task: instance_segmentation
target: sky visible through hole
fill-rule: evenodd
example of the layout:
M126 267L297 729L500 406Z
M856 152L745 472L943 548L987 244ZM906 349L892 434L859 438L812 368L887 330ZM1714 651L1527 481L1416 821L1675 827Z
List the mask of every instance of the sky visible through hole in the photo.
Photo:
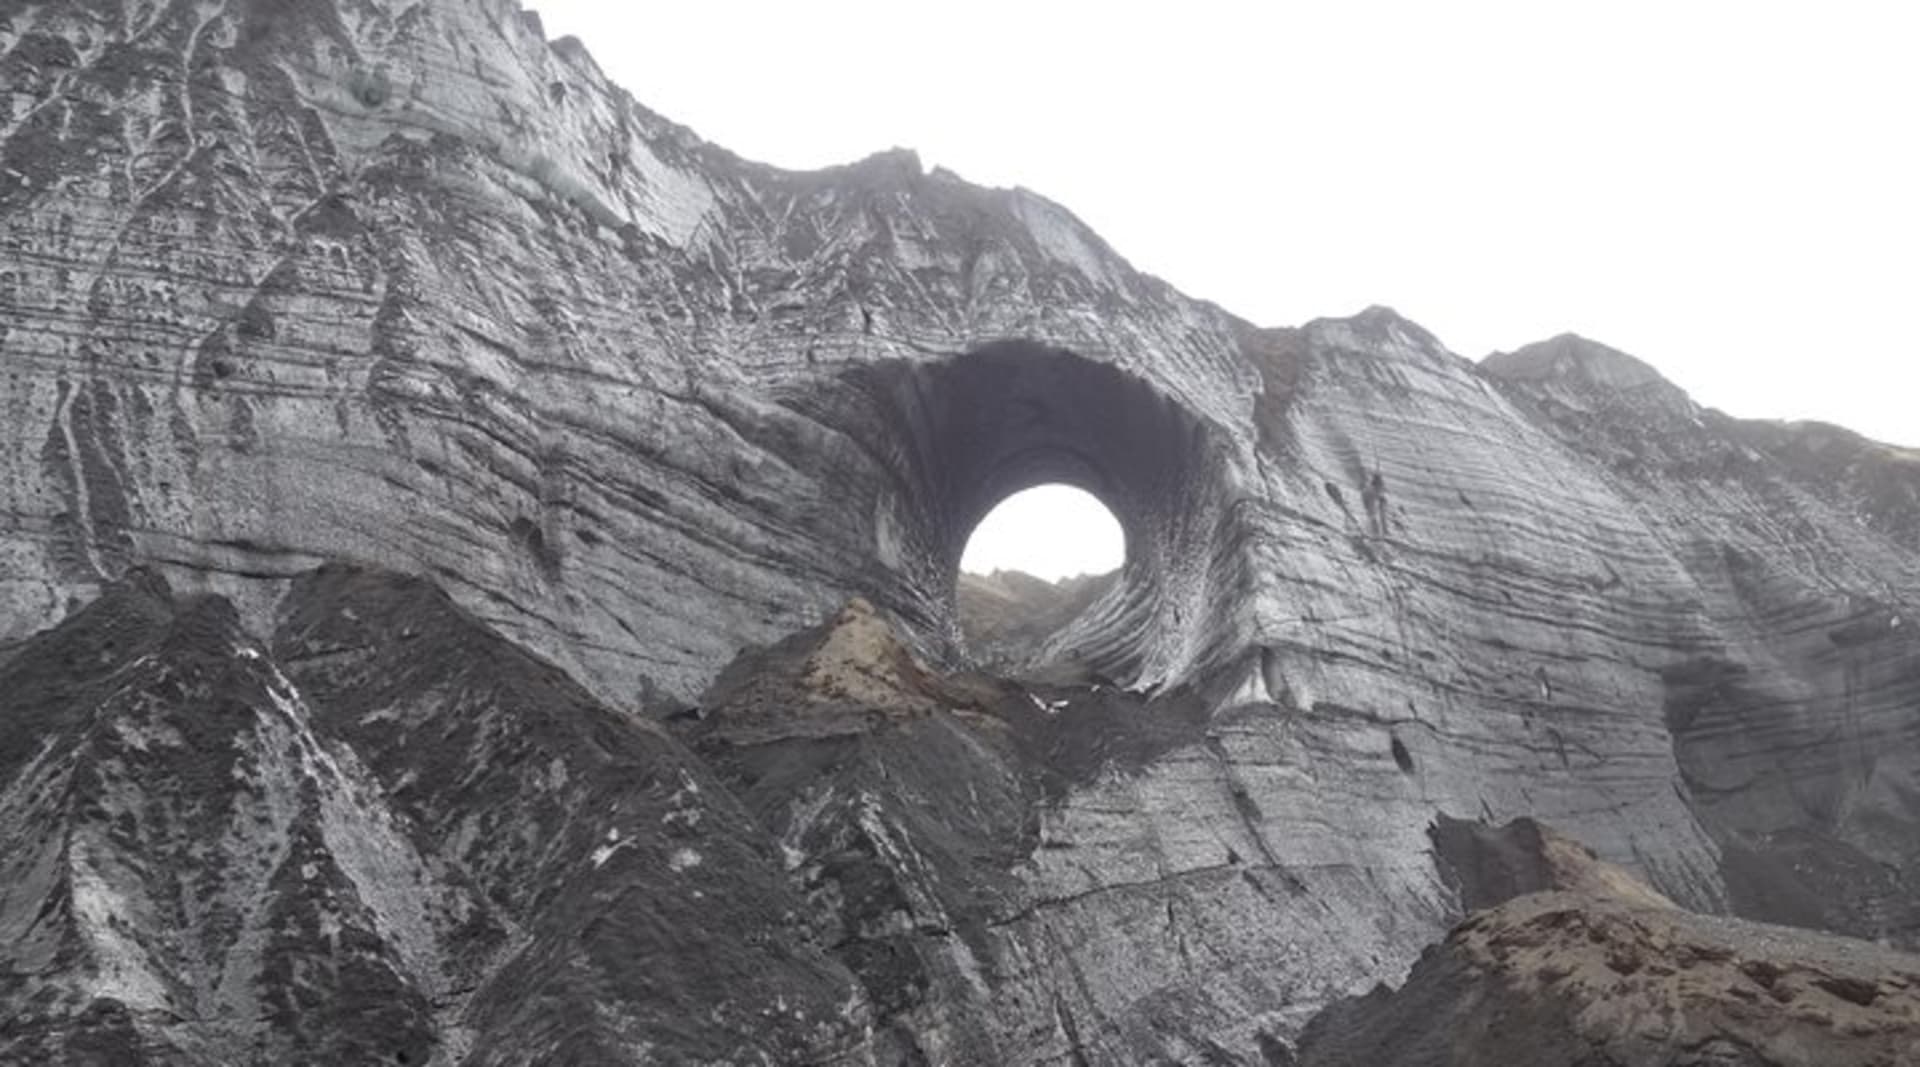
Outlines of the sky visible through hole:
M1017 570L1051 581L1083 574L1102 574L1119 568L1125 557L1125 537L1116 517L1094 496L1080 489L1051 483L1013 494L997 505L972 533L962 558L961 570L984 575L997 570Z

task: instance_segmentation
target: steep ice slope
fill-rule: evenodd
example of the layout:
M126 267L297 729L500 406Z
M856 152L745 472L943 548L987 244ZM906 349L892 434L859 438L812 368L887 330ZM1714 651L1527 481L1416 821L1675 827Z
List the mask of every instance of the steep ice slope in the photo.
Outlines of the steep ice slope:
M1063 639L1112 681L1178 704L1202 725L1044 797L1019 883L1050 916L1063 1022L1087 1048L1147 1018L1173 1049L1204 1038L1244 1052L1260 1027L1288 1028L1323 998L1399 973L1458 907L1426 852L1435 816L1547 818L1686 902L1911 942L1920 569L1912 459L1819 429L1743 424L1700 410L1643 365L1571 338L1474 366L1389 311L1262 331L1136 272L1062 209L1026 191L982 190L897 152L819 174L789 174L741 161L633 104L570 42L550 46L511 3L314 4L33 4L0 15L0 440L0 641L24 641L134 565L153 565L182 590L224 592L257 642L291 579L335 558L431 577L465 607L623 711L685 708L744 645L770 642L864 595L936 666L953 659L953 571L970 526L1005 494L1044 480L1088 486L1127 524L1133 554L1117 585ZM37 708L1 697L7 730L35 737ZM1805 877L1808 856L1845 863L1836 884Z

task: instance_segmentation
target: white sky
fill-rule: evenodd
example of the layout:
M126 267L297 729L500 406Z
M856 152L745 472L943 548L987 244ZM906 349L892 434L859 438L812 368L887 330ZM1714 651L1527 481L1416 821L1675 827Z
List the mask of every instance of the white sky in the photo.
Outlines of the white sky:
M1118 568L1125 559L1125 536L1114 515L1090 493L1071 487L1051 483L1016 493L1003 500L974 530L961 561L961 570L984 574L999 569L1014 569L1054 581L1075 575L1104 573Z
M532 0L551 36L580 35L603 68L646 105L745 156L800 169L844 162L896 145L986 185L1025 185L1068 206L1139 267L1265 326L1391 305L1470 358L1571 330L1645 358L1704 403L1746 417L1823 418L1896 443L1920 446L1920 336L1906 320L1920 309L1920 4L1909 0L1514 2L1113 2L978 0L934 6L882 1L634 4L604 0Z

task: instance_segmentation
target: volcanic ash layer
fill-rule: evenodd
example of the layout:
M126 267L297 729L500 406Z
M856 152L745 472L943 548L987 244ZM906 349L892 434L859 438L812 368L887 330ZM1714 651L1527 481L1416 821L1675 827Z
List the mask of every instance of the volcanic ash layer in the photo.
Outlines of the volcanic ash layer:
M1443 817L1429 829L1436 926L1464 907L1484 908L1419 959L1404 987L1318 1009L1344 981L1329 930L1380 916L1369 893L1278 854L1258 797L1222 771L1219 734L1232 725L1188 691L1146 696L1098 684L1052 685L929 668L869 603L855 599L823 625L742 655L701 700L661 721L609 709L554 666L519 650L419 578L334 566L295 579L270 640L252 638L224 599L174 593L158 575L138 571L74 617L10 651L0 667L10 729L0 735L2 1057L9 1062L280 1063L326 1054L351 1063L535 1064L561 1062L1488 1064L1563 1045L1570 1063L1889 1063L1920 1048L1920 957L1831 936L1690 915L1623 869L1528 819L1500 828ZM1178 818L1187 833L1144 856L1135 824ZM1114 876L1204 849L1208 861L1159 875Z

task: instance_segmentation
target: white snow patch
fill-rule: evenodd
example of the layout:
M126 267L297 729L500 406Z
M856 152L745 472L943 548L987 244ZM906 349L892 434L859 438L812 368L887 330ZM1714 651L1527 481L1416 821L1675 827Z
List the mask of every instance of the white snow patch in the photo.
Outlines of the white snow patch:
M636 143L634 156L635 170L645 176L645 213L635 220L641 227L659 234L675 247L686 248L714 208L717 199L709 183L696 175L668 165Z
M800 858L789 865L792 870L804 861L805 849L801 847L810 829L825 812L835 797L835 790L829 788L820 790L792 803L787 829L780 842L783 856Z
M162 978L154 971L147 950L123 931L136 924L128 918L132 909L106 878L91 865L85 841L76 841L73 847L73 867L70 882L74 912L89 945L95 968L92 997L115 999L134 1010L165 1010L170 1008Z
M671 809L661 818L663 824L672 827L690 829L698 826L703 814L699 804L700 789L686 771L680 771L682 785L667 799Z
M1037 695L1029 693L1028 697L1035 707L1044 714L1053 715L1069 705L1070 701L1065 699L1052 701L1045 700Z
M977 958L962 937L950 936L945 939L947 948L956 968L976 993L983 998L988 997L991 992Z
M1022 189L1016 189L1013 198L1014 212L1026 226L1043 252L1052 258L1074 268L1091 281L1111 286L1112 280L1105 257L1089 242L1089 231L1063 208L1037 195Z
M123 718L115 721L112 728L117 738L128 747L142 753L149 752L153 747L180 748L186 745L184 737L170 724L157 718L150 718L140 721Z
M320 829L328 851L371 914L377 931L395 946L412 976L433 990L440 986L442 970L428 898L418 888L432 883L423 861L387 811L359 795L353 783L370 779L350 751L335 752L324 746L311 729L311 717L298 690L277 667L271 667L271 682L266 691L280 716L261 716L266 752L297 752L297 764L289 769L314 781L321 798Z
M669 868L677 874L699 866L703 863L703 857L697 852L688 848L682 848L675 851L669 858Z

